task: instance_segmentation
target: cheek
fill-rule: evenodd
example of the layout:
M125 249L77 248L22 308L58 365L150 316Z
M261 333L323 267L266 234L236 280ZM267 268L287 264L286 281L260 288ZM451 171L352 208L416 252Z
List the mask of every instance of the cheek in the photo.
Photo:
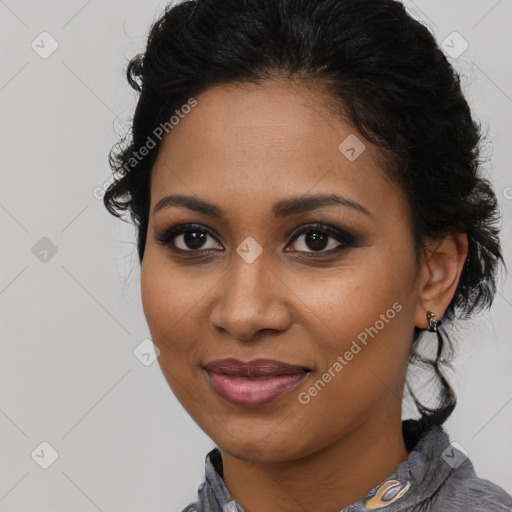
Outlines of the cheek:
M323 398L311 400L320 408L327 403L332 403L334 408L345 411L351 409L355 413L379 402L384 396L396 392L399 397L401 385L407 366L414 325L414 302L413 298L415 270L412 260L398 261L393 252L385 253L380 249L375 259L369 250L363 263L348 265L321 279L315 279L315 286L311 286L312 279L295 278L294 291L304 302L307 307L303 308L311 331L317 331L314 336L318 361L318 371L314 379L325 377L328 383L324 388L319 384Z
M175 356L179 353L190 353L187 341L193 333L190 333L191 319L194 313L194 307L197 306L206 290L202 292L198 282L195 287L187 278L184 271L174 270L169 263L168 259L148 249L145 254L141 269L141 297L144 314L154 342L159 348L164 360L168 354Z
M309 271L306 275L296 272L292 277L291 273L287 279L296 295L307 307L299 307L306 314L311 311L309 325L316 323L325 333L325 337L333 339L338 335L341 341L356 337L367 328L378 322L378 327L382 327L382 321L390 320L386 324L395 326L404 320L409 321L409 307L414 291L414 268L410 261L400 261L391 251L387 254L380 248L366 250L356 254L343 265L329 272L321 271ZM395 303L399 303L401 307L392 308ZM400 314L396 314L396 309L401 309ZM384 320L380 320L381 315L385 316Z
M172 269L167 258L155 254L150 250L145 253L141 270L141 294L143 309L153 342L160 352L157 361L164 376L177 399L188 412L195 417L208 408L209 404L197 391L198 370L197 366L199 359L197 336L198 320L194 318L195 307L207 291L207 287L194 287L184 276L184 272Z

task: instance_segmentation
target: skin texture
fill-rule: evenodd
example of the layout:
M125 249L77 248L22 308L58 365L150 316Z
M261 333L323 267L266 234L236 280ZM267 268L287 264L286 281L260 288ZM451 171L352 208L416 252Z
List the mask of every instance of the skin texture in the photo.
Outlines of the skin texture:
M160 351L159 364L171 388L184 408L221 450L227 487L247 512L338 511L355 501L384 479L408 456L401 433L402 394L414 327L426 328L427 309L441 318L454 293L467 252L466 234L449 234L442 240L430 241L424 258L417 259L410 228L410 207L400 187L388 178L380 166L381 156L376 149L330 108L330 98L319 88L282 79L257 85L219 85L197 96L198 105L165 137L152 172L150 222L141 273L142 303L153 341ZM266 357L312 369L301 385L273 402L257 407L240 407L227 402L213 391L202 364L231 356L245 361ZM276 219L271 206L283 198L338 193L366 207L369 216L345 205L332 205ZM381 319L394 304L402 306L349 362L306 405L298 399L346 352L361 333ZM177 254L154 238L168 227L187 223L201 224L213 230L202 248L211 252L195 257L180 234L173 241L188 254ZM352 234L356 244L337 253L327 253L341 244L332 236L320 252L307 243L307 232L295 236L298 227L319 222ZM181 194L210 201L225 211L225 221L174 205L152 212L155 205L168 194ZM356 134L367 148L352 162L337 148L349 134ZM250 235L264 250L251 264L241 258L235 249Z

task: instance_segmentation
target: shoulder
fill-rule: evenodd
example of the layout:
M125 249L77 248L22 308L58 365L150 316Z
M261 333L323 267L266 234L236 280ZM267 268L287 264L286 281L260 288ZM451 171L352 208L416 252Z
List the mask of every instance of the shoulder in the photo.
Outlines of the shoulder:
M508 494L505 490L496 484L488 480L478 477L470 460L466 459L460 467L451 471L449 475L440 487L436 496L436 506L443 506L443 510L451 512L465 511L478 512L503 512L507 511L512 512L512 496Z
M195 502L190 504L181 511L182 512L203 512L203 508L201 504L199 502Z
M412 483L409 495L405 494L401 504L397 506L396 510L415 512L512 512L512 496L497 484L478 476L466 451L455 442L451 442L449 436L440 425L433 425L427 428L422 428L418 421L410 421L404 424L404 437L413 447L408 460L401 465L393 476L400 481L408 481Z
M507 510L512 512L512 496L502 488L496 484L486 479L478 477L474 470L473 466L468 459L469 472L465 478L454 479L454 482L458 482L466 488L470 500L471 510L486 512L502 511ZM456 477L458 471L454 471L452 476Z

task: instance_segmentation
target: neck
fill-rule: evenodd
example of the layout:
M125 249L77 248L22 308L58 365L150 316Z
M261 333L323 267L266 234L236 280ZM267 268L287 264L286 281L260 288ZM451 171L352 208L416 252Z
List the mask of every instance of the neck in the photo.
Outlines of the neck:
M296 460L276 463L248 463L222 453L225 482L232 498L237 500L247 512L295 512L299 510L314 510L320 512L328 512L339 511L362 498L369 491L388 477L408 456L403 437L400 415L397 419L373 418L368 422L342 438L305 457Z

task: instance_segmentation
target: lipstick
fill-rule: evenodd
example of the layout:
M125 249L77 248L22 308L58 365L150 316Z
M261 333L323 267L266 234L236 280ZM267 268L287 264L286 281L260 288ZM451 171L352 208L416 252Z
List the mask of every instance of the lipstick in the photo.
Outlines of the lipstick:
M279 361L267 359L258 359L246 362L230 358L213 361L202 366L207 372L210 384L216 393L230 403L240 406L260 406L273 401L287 393L299 385L311 370L302 366L293 365Z

